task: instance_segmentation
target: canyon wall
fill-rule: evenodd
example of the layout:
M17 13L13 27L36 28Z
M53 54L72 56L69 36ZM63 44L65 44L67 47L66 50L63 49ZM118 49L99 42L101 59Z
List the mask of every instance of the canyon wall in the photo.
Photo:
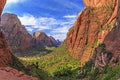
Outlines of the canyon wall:
M108 34L116 25L115 20L116 22L117 17L116 17L118 9L118 0L84 0L85 6L86 6L84 10L83 11L79 13L78 17L74 24L69 30L67 34L67 37L65 41L64 40L64 44L67 44L69 48L69 53L70 51L71 56L80 60L81 64L82 65L92 57L95 49L96 48L101 44L102 44L105 38Z

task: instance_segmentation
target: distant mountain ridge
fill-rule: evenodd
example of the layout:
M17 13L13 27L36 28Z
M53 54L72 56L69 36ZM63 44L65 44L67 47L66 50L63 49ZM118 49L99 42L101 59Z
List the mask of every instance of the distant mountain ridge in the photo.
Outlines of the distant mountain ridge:
M2 15L1 20L1 24L0 28L3 32L4 31L6 38L7 41L12 49L13 50L25 50L31 47L41 47L41 48L45 46L58 46L58 42L57 44L58 41L54 39L54 40L48 36L43 32L41 30L41 34L40 31L33 33L33 35L29 34L25 27L26 26L23 26L17 16L18 15L7 13L6 13Z
M52 36L48 36L48 35L46 35L43 31L37 31L37 32L35 32L32 34L34 38L34 42L36 47L37 46L37 47L41 47L41 46L48 46L51 47L51 46L57 46L61 44L60 41L55 40ZM59 43L60 43L60 44Z

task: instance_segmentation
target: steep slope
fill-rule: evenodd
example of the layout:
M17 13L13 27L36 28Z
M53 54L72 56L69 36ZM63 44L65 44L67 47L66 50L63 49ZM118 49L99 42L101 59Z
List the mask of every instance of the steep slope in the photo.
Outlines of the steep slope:
M115 23L117 11L118 5L117 6L118 0L93 0L95 1L88 0L84 0L84 2L86 6L86 8L79 14L77 19L74 24L69 30L67 34L67 37L65 41L64 40L64 44L70 45L69 46L69 51L73 57L78 58L76 59L80 59L81 65L83 64L90 59L93 55L93 53L95 49L98 45L102 43L107 34L110 32L113 27L115 27Z
M0 16L2 14L2 10L3 10L5 3L6 5L6 0L1 0L0 3L1 3L0 6Z
M5 40L5 37L2 31L0 31L0 66L4 66L11 61L11 51ZM0 14L1 14L3 9L6 2L6 0L1 0L3 1L0 1L1 6L0 7Z
M102 68L108 63L110 65L114 66L119 63L120 63L120 53L119 55L120 51L120 7L119 9L120 5L120 1L118 1L118 6L119 4L118 8L116 23L115 28L112 29L105 38L101 46L100 46L95 50L93 59L95 66L100 67L98 68Z
M51 36L50 37L50 38L53 44L57 46L61 45L62 42L58 40L55 40L55 38Z
M93 57L84 65L80 71L81 73L79 75L79 79L81 80L85 80L83 79L88 80L120 80L120 75L119 77L120 73L120 0L117 3L118 6L117 11L115 25L114 29L113 27L112 29L106 36L103 41L102 44L99 45L94 51Z
M5 37L1 31L0 32L0 67L3 66L4 66L11 61L11 51L8 45L7 44L6 40L5 42Z
M56 40L52 38L52 39L43 32L41 31L37 31L39 32L34 32L33 34L35 46L38 47L52 46L56 46L56 42L58 42Z
M0 80L39 80L36 78L34 78L26 75L21 72L18 71L12 68L8 67L5 66L12 61L12 56L11 51L8 45L7 44L6 39L5 41L5 37L2 31L0 29ZM6 2L6 0L0 0L0 15L2 12L2 10Z
M24 50L32 46L33 45L32 42L32 37L27 31L24 26L23 26L19 20L16 15L7 13L6 13L2 15L1 20L1 24L2 26L0 28L4 31L6 38L7 41L12 49L13 50Z

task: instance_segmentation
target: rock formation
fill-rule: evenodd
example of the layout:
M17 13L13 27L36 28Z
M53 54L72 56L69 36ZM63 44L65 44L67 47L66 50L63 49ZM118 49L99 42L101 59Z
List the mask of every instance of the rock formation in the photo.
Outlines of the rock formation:
M0 28L5 34L6 39L12 49L12 50L16 51L21 50L23 51L31 47L41 47L41 48L45 46L55 46L60 45L60 42L57 41L51 37L47 36L45 33L40 31L33 33L33 36L30 34L28 32L25 28L25 26L23 26L17 16L18 15L7 13L6 13L2 15L1 20L1 24Z
M118 0L84 0L84 1L86 8L79 14L77 19L74 24L69 30L67 34L67 37L65 41L64 40L64 44L68 44L69 46L69 51L73 57L74 57L78 59L80 59L81 65L82 65L87 61L93 56L93 53L96 47L103 42L106 36L112 29L113 28L115 27L115 22L117 18L116 19L118 4L117 5L118 1Z
M23 25L22 25L17 16L13 14L6 13L2 15L1 20L1 24L2 26L0 28L4 31L6 38L7 41L12 49L13 50L24 50L32 46L33 45L32 42L32 37L27 31Z
M92 8L97 7L105 6L107 3L109 6L109 2L112 0L83 0L86 7L94 7Z
M0 3L0 16L1 14L3 9L5 4L6 4L6 0L1 0Z
M55 39L54 37L50 36L50 38L52 42L55 46L57 46L61 45L61 41Z
M107 64L114 66L119 63L120 63L120 53L119 55L120 51L120 40L119 42L120 38L120 1L118 1L118 10L116 20L116 24L114 28L110 31L106 37L105 37L103 42L102 45L97 48L96 49L94 52L93 61L95 65L96 66L100 68L102 68Z
M57 45L57 41L52 37L47 36L43 31L37 31L39 32L34 32L33 34L35 46L38 47L52 46L56 46Z
M12 56L10 47L8 46L6 41L5 38L5 37L2 31L0 29L0 80L39 80L36 78L34 78L26 75L21 72L14 69L10 67L6 67L8 66L6 64L10 63L12 60ZM5 4L6 0L0 0L0 15L1 13L3 8Z
M3 33L2 32L1 30L0 32L0 67L3 66L4 66L11 61L11 50L9 46L8 47L6 40L5 42L5 37Z
M0 80L39 80L36 78L31 77L33 76L28 76L23 73L24 72L17 71L17 70L10 67L0 67Z

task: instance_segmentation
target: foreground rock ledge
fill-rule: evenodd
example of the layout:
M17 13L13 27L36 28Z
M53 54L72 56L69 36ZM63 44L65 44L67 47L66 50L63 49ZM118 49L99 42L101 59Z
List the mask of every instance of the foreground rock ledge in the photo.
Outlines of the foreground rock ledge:
M36 78L34 78L30 76L28 76L21 72L14 69L10 67L0 67L0 80L39 80Z

